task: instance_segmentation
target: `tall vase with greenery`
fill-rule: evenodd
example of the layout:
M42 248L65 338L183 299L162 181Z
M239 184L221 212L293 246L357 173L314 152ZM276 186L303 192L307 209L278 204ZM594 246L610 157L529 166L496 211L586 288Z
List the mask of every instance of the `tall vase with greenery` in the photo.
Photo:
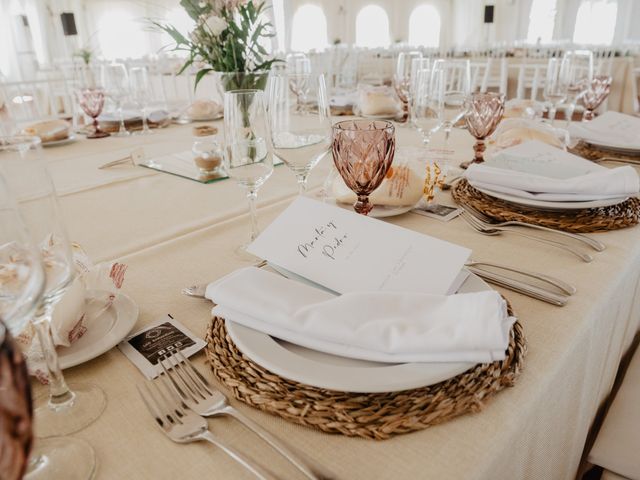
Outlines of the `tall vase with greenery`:
M187 59L181 69L180 73L191 67L197 67L194 89L205 75L214 73L219 75L219 83L224 91L243 89L265 89L268 73L273 63L279 61L267 52L261 41L274 37L275 33L272 25L265 17L265 0L181 0L180 4L195 23L194 29L186 36L168 23L152 22L155 26L168 34L175 42L174 51L187 51Z

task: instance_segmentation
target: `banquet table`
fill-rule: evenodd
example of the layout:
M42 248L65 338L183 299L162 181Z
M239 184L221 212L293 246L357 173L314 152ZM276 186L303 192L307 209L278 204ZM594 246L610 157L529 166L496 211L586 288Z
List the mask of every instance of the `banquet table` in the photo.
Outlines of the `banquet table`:
M574 284L579 290L566 307L558 308L506 290L499 290L509 299L524 328L528 343L523 372L515 384L488 400L480 413L468 414L421 431L380 441L332 435L294 424L231 399L232 405L340 479L574 479L589 430L598 410L610 392L621 357L628 348L640 323L640 229L636 228L594 235L608 246L592 263L583 263L565 252L515 236L485 237L471 230L460 218L445 222L410 213L384 220L473 249L473 259L499 262L556 276ZM205 184L144 168L124 165L105 170L96 167L126 155L141 145L147 157L190 149L191 126L171 126L152 135L96 140L81 138L73 144L46 149L44 154L58 190L71 239L81 244L95 262L115 259L128 265L123 291L141 308L136 330L169 313L199 336L204 337L212 305L206 301L187 297L179 293L184 286L212 281L246 264L234 255L234 249L248 237L249 227L245 196L232 179ZM68 380L96 383L106 392L108 403L101 418L75 435L93 445L98 459L97 479L252 478L249 474L217 448L205 443L181 445L172 442L158 429L136 391L144 376L115 348L100 357L65 371ZM300 473L233 419L217 418L208 420L213 432L271 470L277 478L301 478ZM298 191L293 173L280 165L258 194L259 223L263 228L287 207ZM466 131L454 130L450 143L455 161L471 159L473 140ZM325 157L310 176L310 196L317 192L327 174L331 157ZM406 127L397 128L398 146L419 145L418 134ZM216 382L201 352L193 360L202 371L231 398L231 393ZM437 198L440 203L454 204L446 191ZM439 275L425 264L424 275ZM36 394L46 390L34 382Z

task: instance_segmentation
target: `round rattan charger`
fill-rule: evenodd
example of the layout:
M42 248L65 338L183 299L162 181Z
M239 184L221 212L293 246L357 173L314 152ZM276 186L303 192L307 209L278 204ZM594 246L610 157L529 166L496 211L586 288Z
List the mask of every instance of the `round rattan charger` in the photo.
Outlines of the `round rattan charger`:
M261 367L242 353L228 336L223 319L214 317L208 326L206 354L211 368L216 378L231 391L235 398L251 406L298 424L319 429L325 432L382 440L400 434L423 429L466 413L481 411L487 399L501 390L514 384L521 371L526 348L525 338L520 323L516 322L512 328L506 359L488 364L481 364L453 378L430 386L397 392L363 394L334 391L314 387L283 378Z
M640 199L632 197L619 204L605 207L563 211L546 211L513 204L484 194L473 187L463 178L452 187L452 196L458 204L471 207L499 221L519 221L570 232L579 233L599 232L615 230L636 225L640 220Z

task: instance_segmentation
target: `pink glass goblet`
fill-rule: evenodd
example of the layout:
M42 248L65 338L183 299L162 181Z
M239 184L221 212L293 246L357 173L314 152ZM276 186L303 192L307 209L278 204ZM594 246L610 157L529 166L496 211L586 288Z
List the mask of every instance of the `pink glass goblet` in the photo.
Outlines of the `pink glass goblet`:
M471 163L482 163L484 160L483 155L485 148L485 139L494 132L502 118L504 110L504 95L499 93L488 92L486 93L474 93L465 99L465 117L468 130L476 139L474 150L475 154L472 162L465 162L460 166L465 168Z
M355 211L366 216L373 207L368 197L383 181L393 161L395 150L395 128L392 123L385 121L350 120L336 123L333 127L332 136L332 152L335 166L345 183L357 196L357 200L354 206Z
M94 132L87 135L88 139L102 138L110 136L110 134L101 130L97 119L104 107L105 95L103 90L99 88L86 88L78 91L78 100L81 107L85 113L93 119Z
M601 75L599 76L595 76L582 98L585 108L582 120L585 121L591 121L595 117L594 112L604 101L608 96L611 90L612 76Z

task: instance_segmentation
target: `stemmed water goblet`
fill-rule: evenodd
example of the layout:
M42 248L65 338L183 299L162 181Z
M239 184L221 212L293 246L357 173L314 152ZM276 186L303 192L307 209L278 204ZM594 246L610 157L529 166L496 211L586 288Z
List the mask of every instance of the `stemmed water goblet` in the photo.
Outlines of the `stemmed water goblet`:
M548 63L544 88L544 98L549 104L548 120L551 125L554 123L558 106L566 100L568 93L568 79L566 70L562 69L562 64L559 58L551 58Z
M97 119L101 112L104 106L105 96L104 90L100 88L82 88L77 93L78 100L81 107L84 112L93 119L94 132L87 135L87 139L94 139L108 137L110 134L101 130Z
M131 94L134 101L140 107L142 118L142 130L137 134L144 135L149 135L155 133L148 127L148 122L149 104L151 100L151 85L149 77L149 73L147 67L135 67L130 69L129 75Z
M486 138L494 132L500 121L504 112L504 94L492 92L480 93L472 93L465 101L465 117L468 130L476 139L474 150L475 154L472 162L465 162L460 166L465 169L471 163L481 163L484 161L483 154L486 147L484 142Z
M224 164L227 174L246 190L249 207L251 225L250 244L258 235L256 201L259 188L263 185L273 172L273 148L271 144L271 137L265 108L264 95L261 90L233 90L225 93L224 106L224 133L225 145ZM239 256L249 260L250 256L246 251L247 244L241 246L235 251Z
M308 175L330 148L331 130L331 121L327 91L323 75L295 74L274 75L271 79L267 106L269 123L274 154L284 162L293 172L297 178L300 195L306 191ZM308 85L309 100L304 113L298 111L296 107L296 99L288 86L293 82ZM296 77L305 77L301 79Z
M32 165L31 144L22 137L0 139L0 242L0 318L15 337L28 331L34 314L39 317L50 292L52 280L47 274L52 270L47 262L51 257L43 257L33 238L33 230L28 231L23 221L22 211L32 218L45 202L51 204L51 198L38 178L17 179L12 177L10 182L3 181L9 174L34 173L30 168L23 168L25 163ZM92 478L96 466L95 454L90 445L80 439L67 437L54 437L37 440L27 466L27 480L57 478L85 480ZM21 436L24 443L30 436L31 395L26 382L26 391L8 392L4 383L5 369L0 365L0 416L5 408L9 408L14 422L20 429L14 428L13 433ZM91 421L94 417L88 417L81 412L80 420L75 416L79 408L97 408L100 414L105 403L92 405L93 401L100 400L100 396L92 398L84 395L69 392L72 396L70 404L63 401L56 403L57 411L52 414L61 417L56 423L55 428L70 422L74 428L53 432L59 434L84 427L77 420ZM50 335L50 325L35 323L41 346L47 345L46 337ZM29 199L17 206L8 188L9 183ZM47 427L46 422L50 419L39 409L35 413L37 430ZM44 352L47 364L58 363L53 350ZM65 383L60 374L59 378L49 376L49 380L59 386ZM0 433L3 454L7 446L5 432ZM34 188L24 191L24 185L32 186L32 180ZM0 477L6 477L0 464ZM77 400L81 405L72 404ZM39 140L33 139L37 146Z
M358 214L368 215L373 207L369 200L369 196L383 181L393 161L395 150L395 129L392 123L387 121L349 120L336 123L333 127L332 144L332 153L335 166L347 186L356 194L357 200L353 208Z
M612 80L612 76L598 75L593 78L582 98L585 109L582 120L586 122L594 119L594 111L603 103L610 93Z
M119 130L112 135L119 137L128 136L131 134L126 130L124 122L123 103L129 92L129 77L125 65L120 63L113 63L101 66L101 82L107 95L112 98L115 104L119 118Z
M433 67L431 76L430 93L433 99L433 104L434 108L438 113L440 128L444 128L446 141L448 141L451 131L454 125L463 118L465 112L464 108L465 104L464 101L470 93L470 64L469 60L445 60L441 59L435 61Z
M44 293L36 309L32 323L43 353L49 385L49 395L36 400L36 434L43 438L55 435L64 435L81 430L100 416L106 404L106 398L102 390L96 386L88 384L67 385L60 367L51 329L51 321L54 308L74 279L75 265L72 258L71 247L61 218L53 184L42 159L40 141L35 137L11 137L0 140L0 171L4 176L10 189L17 199L20 213L30 233L32 243L40 249L45 277Z
M413 89L412 88L412 69L414 60L422 60L422 53L415 51L410 52L401 52L398 56L396 64L396 70L394 76L394 87L397 95L402 103L403 109L403 121L410 123L411 119L411 109Z
M572 120L572 117L577 103L582 97L589 87L593 78L593 53L588 50L570 50L563 54L561 68L563 77L567 80L567 100L568 104L565 114L568 126Z

